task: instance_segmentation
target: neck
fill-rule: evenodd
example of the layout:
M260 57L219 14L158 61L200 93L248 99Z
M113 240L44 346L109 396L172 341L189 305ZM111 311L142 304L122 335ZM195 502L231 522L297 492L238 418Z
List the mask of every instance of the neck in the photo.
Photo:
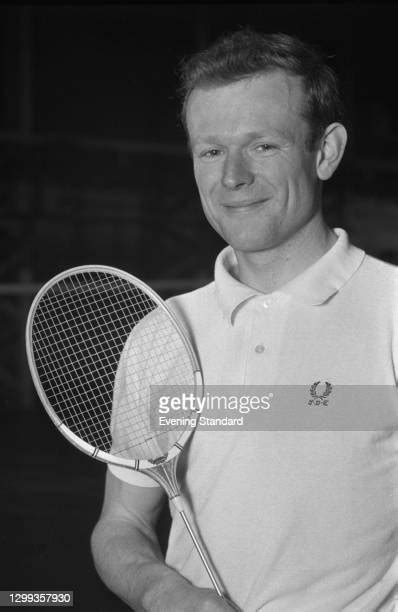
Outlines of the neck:
M270 293L279 289L304 271L324 255L333 245L337 239L336 235L326 224L320 215L315 217L305 226L292 236L282 243L272 248L263 251L253 252L235 251L238 263L238 277L241 282L264 293Z

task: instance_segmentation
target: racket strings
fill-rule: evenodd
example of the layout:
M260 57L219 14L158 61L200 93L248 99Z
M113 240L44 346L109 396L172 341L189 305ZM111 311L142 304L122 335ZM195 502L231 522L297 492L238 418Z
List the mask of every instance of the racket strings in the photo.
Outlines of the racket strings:
M40 383L54 412L69 429L88 443L102 450L134 458L150 458L167 451L182 433L173 430L154 432L150 416L151 400L150 385L194 385L192 364L180 335L166 312L143 290L125 279L109 273L86 271L74 274L52 286L38 303L32 323L33 352Z
M136 458L148 458L167 452L181 435L181 424L170 425L163 431L156 430L159 402L160 397L165 393L179 396L184 390L191 391L194 385L192 367L179 336L168 322L165 314L157 310L145 320L145 341L133 333L135 343L128 344L124 357L125 368L123 389L115 392L114 440L113 452L118 452L119 446L124 454L127 449ZM137 406L133 413L128 409L131 405ZM150 406L152 420L148 416L148 406ZM143 346L145 359L140 351ZM156 369L152 366L156 362ZM150 318L151 326L148 325Z
M39 348L46 349L37 360L42 369L40 373L43 385L53 408L69 428L91 444L108 447L111 441L109 427L109 408L112 398L114 376L122 347L135 321L157 306L146 297L140 300L140 292L131 290L128 284L111 276L107 283L100 275L85 274L83 278L79 275L60 283L41 301L42 317L38 311L32 333ZM119 329L115 334L115 319L119 324ZM131 299L131 307L127 308L127 298Z

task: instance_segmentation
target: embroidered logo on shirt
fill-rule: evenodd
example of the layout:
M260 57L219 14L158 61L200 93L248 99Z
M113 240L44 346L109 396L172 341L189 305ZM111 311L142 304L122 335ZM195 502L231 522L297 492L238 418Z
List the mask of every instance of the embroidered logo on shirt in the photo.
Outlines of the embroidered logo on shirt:
M313 398L308 401L308 405L314 405L318 406L320 405L327 406L329 402L327 398L331 393L333 388L330 382L326 381L325 380L324 387L321 381L316 381L311 385L310 389L310 393ZM323 386L323 393L318 392L322 391ZM318 390L318 386L320 389Z

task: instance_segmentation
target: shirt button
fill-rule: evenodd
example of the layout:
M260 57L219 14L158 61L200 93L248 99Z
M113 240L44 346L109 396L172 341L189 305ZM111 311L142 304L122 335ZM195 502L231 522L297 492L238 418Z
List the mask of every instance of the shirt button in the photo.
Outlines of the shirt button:
M258 344L255 348L255 352L258 353L263 353L265 349L264 345L262 344Z

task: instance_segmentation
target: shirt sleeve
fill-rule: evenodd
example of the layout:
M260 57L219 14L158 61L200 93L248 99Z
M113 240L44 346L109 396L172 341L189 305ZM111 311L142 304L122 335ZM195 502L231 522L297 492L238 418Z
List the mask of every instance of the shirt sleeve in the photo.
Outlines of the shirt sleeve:
M108 467L109 470L114 476L127 483L135 486L146 487L159 487L158 483L147 475L135 470L120 466L110 464Z

